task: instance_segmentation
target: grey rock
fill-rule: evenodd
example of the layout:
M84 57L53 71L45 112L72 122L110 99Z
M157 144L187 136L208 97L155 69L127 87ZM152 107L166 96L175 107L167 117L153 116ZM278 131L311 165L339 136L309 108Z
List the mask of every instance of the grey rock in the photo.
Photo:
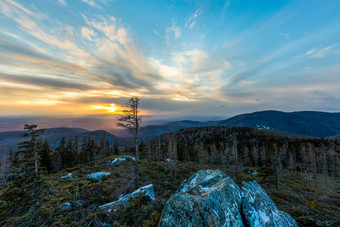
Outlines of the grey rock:
M255 181L250 183L243 183L242 191L235 183L232 179L220 170L201 170L193 175L182 183L175 194L168 200L163 210L159 225L160 227L177 226L247 226L256 227L263 226L267 227L271 226L275 227L298 226L295 220L288 214L278 210L275 204L261 187Z
M135 197L143 193L146 193L143 195L153 200L155 200L155 195L154 191L153 184L148 184L150 185L147 185L138 189L132 193L121 197L120 198L119 200L109 203L103 205L98 208L103 209L104 209L109 211L117 209L119 205L126 205L128 204L130 199Z
M242 190L244 195L242 199L242 211L247 222L250 227L264 226L268 227L270 226L277 227L294 226L298 226L295 220L288 214L282 211L278 210L275 204L270 198L262 187L255 181L247 183L243 182Z
M183 182L179 188L177 193L172 196L167 202L163 211L159 226L229 226L243 226L242 218L240 212L242 194L239 187L235 183L233 180L220 170L209 170L205 171L200 171L196 173L191 177Z
M108 172L98 172L94 173L88 174L88 178L92 179L93 180L101 181L104 176L108 176L111 174Z
M71 179L76 177L71 173L68 173L67 175L61 177L61 179Z
M66 210L71 209L71 203L67 202L64 202L61 207L62 210Z
M121 163L129 160L136 161L136 158L132 156L124 155L122 156L118 156L120 157L116 158L112 161L111 162L112 164L119 165Z

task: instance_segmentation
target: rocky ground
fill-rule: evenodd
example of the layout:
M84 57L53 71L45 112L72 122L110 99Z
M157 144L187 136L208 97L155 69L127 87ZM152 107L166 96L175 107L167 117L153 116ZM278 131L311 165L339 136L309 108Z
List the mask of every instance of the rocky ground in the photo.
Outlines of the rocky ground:
M162 213L163 209L168 210L167 205L173 200L186 198L191 202L183 204L190 211L190 204L202 204L195 209L196 213L208 211L207 204L212 201L221 204L216 216L211 215L211 221L218 221L224 217L228 216L230 221L236 220L240 222L271 222L276 218L285 218L290 217L286 213L296 220L299 226L340 226L340 179L332 179L326 184L319 178L320 185L317 199L313 187L313 183L308 176L294 172L283 172L278 192L275 188L275 184L271 178L264 178L260 169L249 168L240 170L237 179L235 179L235 168L231 166L220 166L202 165L194 163L178 163L176 170L171 176L171 161L153 162L141 161L141 171L140 187L152 184L153 196L145 196L146 191L139 190L143 193L135 193L136 196L129 197L128 203L120 204L114 209L101 209L100 207L120 200L135 191L134 182L134 162L131 158L118 163L112 163L118 156L112 156L95 165L77 166L55 174L44 176L43 181L45 188L41 201L41 217L45 225L64 226L99 226L105 224L119 226L132 226L136 225L155 226L165 217L166 212ZM26 214L18 208L18 204L7 203L3 193L1 197L0 212L1 224L5 226L17 225ZM199 180L205 178L193 176L198 170L219 169L224 172L217 171L209 181ZM89 174L100 172L110 174L101 174L100 179L89 178ZM261 206L252 202L253 197L262 199ZM222 193L232 194L232 197L223 198ZM255 179L257 183L242 184L242 182L253 182ZM225 213L227 209L229 214Z

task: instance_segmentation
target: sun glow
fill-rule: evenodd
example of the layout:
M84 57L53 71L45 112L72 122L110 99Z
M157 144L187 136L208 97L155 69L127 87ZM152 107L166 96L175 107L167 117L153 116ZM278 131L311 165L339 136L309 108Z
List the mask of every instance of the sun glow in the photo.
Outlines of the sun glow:
M110 104L109 106L99 106L101 105L92 106L93 109L102 109L106 110L107 113L112 113L116 112L116 111L118 107L114 104Z

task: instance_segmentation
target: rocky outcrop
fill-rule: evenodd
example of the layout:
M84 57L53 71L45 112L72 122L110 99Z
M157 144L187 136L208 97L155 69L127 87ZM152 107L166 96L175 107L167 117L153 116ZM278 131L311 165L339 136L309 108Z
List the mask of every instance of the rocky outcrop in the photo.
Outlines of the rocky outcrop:
M71 173L68 173L67 175L61 177L61 179L71 179L76 177Z
M166 204L160 221L159 226L244 226L240 212L241 202L241 192L239 187L235 184L233 180L220 170L208 170L206 171L199 171L181 184L176 194L172 196Z
M175 194L168 200L163 210L159 225L160 227L175 226L255 226L297 226L296 222L290 215L278 210L274 203L262 188L255 181L250 183L244 183L242 189L228 176L220 170L201 170L182 183Z
M101 206L98 208L110 211L113 209L114 210L116 210L119 205L126 205L128 204L130 199L135 197L139 195L144 193L143 197L144 196L147 197L152 200L155 200L155 195L154 191L153 184L148 184L150 185L147 185L138 189L132 193L121 197L120 199L114 202L108 203Z
M250 227L263 226L275 226L279 227L286 226L298 226L295 220L288 214L282 211L278 210L275 204L270 198L261 186L255 181L248 183L243 183L242 191L243 191L242 207L242 211Z
M103 177L108 176L111 174L108 172L96 172L94 173L89 174L86 176L90 179L98 181L101 181Z
M136 158L132 156L124 155L122 156L118 156L120 157L116 158L112 161L111 162L112 164L119 165L121 163L129 160L136 161Z

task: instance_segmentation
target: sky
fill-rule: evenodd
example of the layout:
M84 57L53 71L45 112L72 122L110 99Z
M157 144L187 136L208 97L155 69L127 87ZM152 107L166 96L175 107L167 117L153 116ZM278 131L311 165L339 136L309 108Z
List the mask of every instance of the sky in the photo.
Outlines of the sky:
M24 115L65 116L81 116L118 113L131 96L139 96L141 100L141 114L146 115L199 116L231 116L236 114L270 109L288 111L310 110L340 112L340 1L336 0L274 0L203 0L199 1L185 0L36 0L0 0L0 116Z

